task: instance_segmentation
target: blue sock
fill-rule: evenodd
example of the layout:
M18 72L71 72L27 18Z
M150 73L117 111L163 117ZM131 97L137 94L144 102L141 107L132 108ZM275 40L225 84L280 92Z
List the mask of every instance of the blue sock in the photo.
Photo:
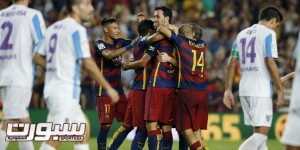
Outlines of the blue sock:
M188 145L186 141L186 140L182 134L179 134L179 150L188 150Z
M107 126L101 125L101 127L97 137L97 142L98 150L106 150L106 145L107 137L110 127L111 126Z
M113 136L113 142L110 146L109 150L118 150L119 147L125 139L130 131L132 130L132 128L120 127L115 133Z
M160 150L172 150L173 141L172 132L170 131L166 132L163 132L163 137L160 143Z
M160 133L160 131L158 130L154 130L152 131L148 131L148 149L151 150L157 150L158 144L158 136Z
M131 150L142 150L144 146L147 136L147 132L145 128L137 128L137 130L134 138L131 145Z

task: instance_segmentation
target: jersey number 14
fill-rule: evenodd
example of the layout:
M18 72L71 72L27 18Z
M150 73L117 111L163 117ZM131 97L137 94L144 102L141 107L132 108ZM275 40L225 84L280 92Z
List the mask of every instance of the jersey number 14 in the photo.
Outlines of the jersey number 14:
M255 52L255 42L256 38L254 37L252 37L248 42L246 38L242 38L240 41L240 42L242 45L242 60L241 58L242 64L244 64L246 63L246 58L250 58L250 62L253 63L255 62L256 53Z

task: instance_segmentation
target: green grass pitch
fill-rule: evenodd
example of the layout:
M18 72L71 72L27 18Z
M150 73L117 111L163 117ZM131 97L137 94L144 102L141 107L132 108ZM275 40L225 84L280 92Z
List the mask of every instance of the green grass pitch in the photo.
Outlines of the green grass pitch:
M239 145L242 141L235 142L223 140L219 141L209 140L211 141L206 141L207 147L208 145L208 150L237 150ZM269 150L281 150L283 149L283 145L277 140L269 140L268 142L268 146ZM120 150L130 150L130 147L131 141L127 140L122 144ZM72 144L68 143L67 143L60 146L59 150L71 150L73 149ZM90 140L90 149L93 150L97 150L96 141L95 137ZM16 143L10 143L8 147L8 150L18 150L18 144ZM178 142L174 142L173 149L174 150L178 150ZM40 143L36 142L35 144L35 148L38 150L40 146ZM145 146L144 149L147 150L147 146Z

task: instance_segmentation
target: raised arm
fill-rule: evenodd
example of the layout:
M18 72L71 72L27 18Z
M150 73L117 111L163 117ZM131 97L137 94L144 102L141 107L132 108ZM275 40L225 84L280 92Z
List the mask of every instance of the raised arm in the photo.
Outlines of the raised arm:
M143 57L138 60L130 62L127 62L122 65L124 69L131 69L142 68L146 66L150 60L151 58L152 57L147 54L144 54Z
M162 34L167 37L170 38L171 38L172 34L172 32L168 27L164 26L159 26L157 30Z

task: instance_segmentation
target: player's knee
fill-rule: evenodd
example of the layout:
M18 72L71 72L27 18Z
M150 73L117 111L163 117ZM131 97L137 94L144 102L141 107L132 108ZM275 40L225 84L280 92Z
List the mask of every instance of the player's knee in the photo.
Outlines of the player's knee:
M269 127L255 127L254 130L254 132L266 135L268 135Z

